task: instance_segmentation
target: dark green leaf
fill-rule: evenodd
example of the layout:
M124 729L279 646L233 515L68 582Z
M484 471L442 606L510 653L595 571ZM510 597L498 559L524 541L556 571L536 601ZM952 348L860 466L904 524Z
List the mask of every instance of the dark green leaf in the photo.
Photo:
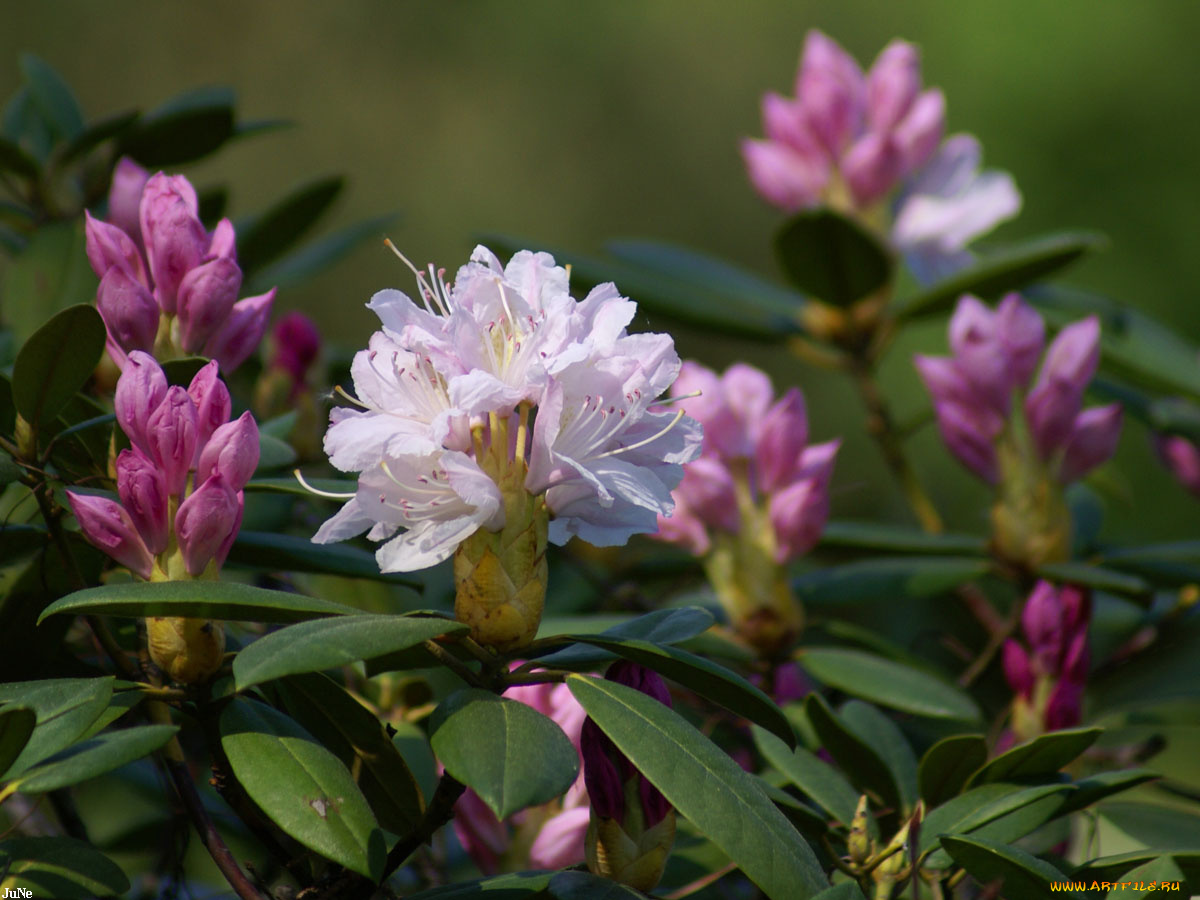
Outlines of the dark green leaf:
M31 157L17 144L5 138L0 138L0 172L9 171L26 178L33 179L37 178L39 171L37 162Z
M229 582L188 581L178 582L113 584L79 591L59 599L43 610L38 623L55 614L98 614L139 618L149 616L173 616L259 622L289 623L330 616L353 615L360 613L355 608L309 596L265 589Z
M80 221L66 221L43 225L33 232L25 249L0 270L0 297L4 298L3 318L17 343L23 343L46 322L48 317L75 304L94 303L98 283L86 256L84 230Z
M921 826L919 848L922 855L928 854L924 865L936 869L949 867L950 858L940 847L939 836L975 833L985 838L1006 841L1014 841L1028 834L1061 813L1073 787L1069 784L1053 784L1030 787L1022 785L993 783L966 791L928 813Z
M252 799L273 822L302 845L368 878L379 879L386 856L384 838L366 801L343 763L288 717L266 705L237 699L227 706L220 718L221 742L235 776Z
M133 158L149 169L172 167L198 159L216 150L232 136L234 124L234 96L231 89L223 87L208 87L185 92L144 116L124 135L120 145L120 152Z
M0 778L2 778L24 749L34 729L37 717L35 711L26 707L11 705L0 708Z
M807 647L798 652L796 660L804 670L823 684L888 707L928 717L978 721L982 713L969 695L953 685L917 669L862 651L831 647Z
M1168 884L1180 885L1186 892L1193 893L1186 884L1188 879L1180 865L1170 855L1163 855L1124 874L1120 880L1129 884L1115 884L1106 896L1110 898L1133 898L1157 895Z
M262 293L274 286L282 289L295 286L342 259L359 245L370 239L381 240L386 229L398 219L398 213L390 213L359 222L325 236L302 247L253 275L245 292L251 294Z
M51 421L68 401L87 381L104 351L106 333L103 321L94 307L78 304L56 315L26 341L17 356L13 372L13 397L18 413L29 423L40 426Z
M1169 628L1161 629L1152 649L1125 660L1100 674L1089 686L1093 710L1145 709L1175 700L1200 698L1200 615L1194 612L1175 620Z
M83 117L77 102L70 88L58 73L48 63L31 53L23 53L20 58L20 66L30 89L34 101L59 138L70 141L83 130Z
M894 305L898 318L909 319L940 312L954 304L963 293L970 293L987 300L993 300L1010 291L1017 290L1057 272L1085 254L1103 247L1106 242L1102 236L1092 233L1064 233L1039 237L1000 252L988 254L968 268Z
M917 773L918 769L916 758L910 745L896 724L873 706L859 701L849 701L839 711L841 722L859 738L872 748L884 762L899 792L903 810L908 811L914 807L918 799Z
M902 805L900 789L886 762L876 750L853 730L816 694L809 694L804 703L805 714L824 748L856 788L874 795L879 805L899 809Z
M118 136L128 129L137 119L139 114L136 110L130 110L105 117L90 124L64 147L59 156L60 163L65 164L86 154L105 141Z
M1119 595L1147 600L1152 592L1151 586L1141 578L1086 563L1068 562L1044 565L1038 568L1037 573L1039 577L1059 583L1077 584Z
M812 900L863 900L864 896L858 885L853 882L847 881L830 888L813 897Z
M888 251L875 236L857 222L826 208L800 212L784 225L775 238L776 252L786 274L802 292L836 306L844 307L862 299L882 287L891 277L892 264Z
M478 689L464 689L454 693L439 706L432 725L431 742L435 754L452 776L475 790L497 817L502 819L526 807L547 802L565 792L578 776L579 758L574 747L558 725L531 707Z
M0 489L6 488L10 484L19 480L24 471L20 465L10 456L6 453L0 452ZM2 524L0 524L0 533L5 533L8 529Z
M653 644L676 644L694 637L707 630L713 622L713 615L700 607L659 610L616 624L594 636L577 627L599 620L574 620L567 625L571 630L555 635L542 635L547 639L545 647L553 648L561 644L575 644L544 656L538 657L538 652L521 651L531 658L537 657L543 666L558 668L590 668L598 666L615 658L611 652L574 643L580 638L593 636L607 639L644 641ZM547 622L543 622L543 631L548 630Z
M1048 863L1018 848L980 838L946 837L942 842L955 861L965 869L983 886L998 881L1002 882L1002 896L1024 900L1051 900L1061 894L1078 897L1074 891L1057 887L1052 890L1051 884L1062 885L1066 880L1065 874Z
M588 872L569 871L559 873L553 876L548 887L550 896L558 900L644 900L645 895L634 889L614 881L594 875Z
M855 813L859 795L837 771L813 754L802 748L791 749L781 740L756 725L752 729L756 745L766 761L783 775L806 796L843 826L849 827Z
M382 827L398 835L406 835L419 824L424 805L413 774L375 716L341 687L322 674L287 677L278 687L289 712L301 726L338 757L351 773Z
M8 874L3 885L11 891L28 890L33 897L56 898L60 900L91 900L96 897L125 894L130 888L130 883L120 867L85 842L67 837L21 837L0 842L0 868Z
M790 746L795 746L795 736L788 721L779 708L765 693L728 669L704 658L673 646L654 644L642 640L579 636L579 642L607 649L624 658L650 668L690 690L718 704L738 717L743 717L767 729Z
M293 476L271 478L255 478L244 487L247 492L282 493L314 499L320 496L309 491ZM326 478L310 478L306 477L306 481L317 490L347 495L337 499L341 502L353 498L357 489L357 482L348 479Z
M1074 760L1096 741L1102 732L1100 728L1079 728L1052 732L1016 746L989 762L972 775L968 782L967 787L994 782L1008 781L1030 777L1052 775Z
M771 900L806 900L829 885L810 848L796 830L762 792L757 780L679 715L652 698L622 684L580 675L569 675L566 684L596 724L682 815L724 852Z
M932 534L916 529L882 523L834 520L827 523L822 533L819 545L822 549L841 548L888 553L952 555L984 555L988 539L969 535L943 534Z
M1159 774L1145 769L1127 769L1117 771L1103 772L1087 777L1075 782L1075 790L1068 796L1064 812L1074 811L1085 808L1107 797L1133 788L1161 777Z
M399 573L382 573L374 554L349 544L315 544L308 538L270 532L239 531L228 558L228 565L271 571L313 572L374 580L416 588L421 586L421 582L407 575Z
M277 258L307 232L332 204L344 187L344 179L338 176L319 179L301 187L266 211L238 224L238 262L246 273L251 273Z
M12 703L34 710L38 724L23 749L7 770L8 777L14 777L75 742L101 714L112 697L113 677L68 678L0 684L0 702Z
M266 434L274 438L285 441L294 428L299 416L298 410L293 409L285 413L258 424L260 434Z
M439 618L434 618L364 614L303 622L277 631L258 639L239 652L234 661L233 670L238 690L284 676L320 671L403 650L439 636L467 632L467 625Z
M265 434L260 433L259 437L260 449L260 456L256 472L265 472L286 467L295 463L297 456L295 450L286 442Z
M3 114L3 133L8 139L27 148L34 157L43 163L47 159L54 141L49 124L34 99L30 88L27 84L20 87L5 106Z
M179 729L173 725L145 725L105 733L73 746L27 771L16 779L18 790L28 793L47 792L78 783L105 773L145 756L166 744Z
M1102 804L1097 808L1102 816L1134 840L1163 852L1167 850L1181 850L1200 851L1200 815L1181 808L1134 802L1116 801Z
M806 573L793 582L798 599L807 606L832 606L873 600L881 596L905 597L910 600L941 595L964 583L979 579L989 571L989 561L980 558L949 556L927 556L923 557L883 557L868 559Z
M247 138L274 131L295 127L296 123L293 119L270 119L242 120L236 123L233 136L238 139Z
M1072 880L1082 880L1090 883L1095 880L1104 881L1113 881L1126 880L1122 876L1136 867L1161 857L1164 853L1169 855L1181 869L1188 881L1194 884L1200 879L1200 852L1196 851L1175 852L1159 849L1146 849L1096 858L1080 864L1071 875Z
M982 735L965 734L947 737L933 745L921 758L918 771L918 781L920 794L929 809L936 807L957 795L965 786L970 776L986 762L988 750L986 741Z
M536 900L546 900L546 891L555 872L520 872L500 875L473 881L439 887L408 896L408 900Z

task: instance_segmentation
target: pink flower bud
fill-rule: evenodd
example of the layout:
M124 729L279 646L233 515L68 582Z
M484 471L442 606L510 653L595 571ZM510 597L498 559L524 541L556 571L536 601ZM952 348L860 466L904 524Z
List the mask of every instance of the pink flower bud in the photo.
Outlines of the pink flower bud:
M804 397L798 388L793 387L788 390L781 399L773 405L763 418L755 452L760 490L771 492L793 480L799 459L808 439L808 425Z
M811 30L806 37L802 61L797 83L797 93L807 112L810 128L833 158L839 156L852 136L859 128L863 117L865 104L865 85L861 70L856 62L835 42L819 31Z
M1043 716L1044 726L1048 732L1078 726L1082 719L1083 685L1060 679L1055 685L1047 701Z
M843 158L841 164L841 170L857 206L863 209L872 206L883 199L896 185L901 175L903 161L899 147L890 134L871 132L855 141Z
M296 384L303 384L308 370L318 357L321 349L321 335L315 324L309 317L298 311L291 311L279 319L272 328L272 351L268 367L286 370Z
M140 251L130 236L117 226L96 219L85 210L86 253L90 264L97 277L103 279L110 269L117 267L124 268L131 278L144 282L146 278Z
M141 241L139 213L142 193L149 176L147 171L128 157L122 157L115 167L108 196L108 220L127 234L138 245Z
M180 327L180 339L183 349L190 353L199 352L208 340L229 316L241 287L242 273L236 262L226 257L217 257L190 270L183 278L178 288L177 310Z
M208 252L209 258L226 258L236 263L236 236L232 222L227 218L222 218L218 223L212 234L211 241Z
M581 864L585 859L585 839L590 819L590 811L586 805L567 809L546 821L542 826L529 850L529 860L531 867L539 869L559 869Z
M996 484L999 480L999 464L993 440L1004 424L993 411L952 402L935 403L935 411L941 436L951 453L965 466L988 484Z
M1081 408L1083 389L1071 381L1053 378L1038 385L1027 395L1024 406L1027 421L1041 458L1047 460L1064 445L1071 435Z
M254 418L248 410L235 420L219 426L214 432L201 452L196 472L196 481L200 483L208 479L213 472L219 472L232 490L240 491L250 479L257 466L259 458L259 431Z
M1067 441L1059 474L1059 480L1065 484L1076 480L1107 460L1115 453L1119 439L1123 412L1119 403L1085 410L1076 417Z
M1057 675L1064 647L1063 609L1058 590L1055 586L1045 581L1039 581L1026 601L1021 617L1022 627L1032 652L1032 667L1035 675Z
M813 479L804 479L795 482L772 496L769 503L769 514L776 541L775 562L784 564L804 554L817 543L829 513L828 493Z
M1029 658L1024 649L1018 642L1012 639L1007 639L1003 645L1002 656L1003 669L1007 682L1014 693L1027 699L1031 697L1035 682L1035 677L1030 666Z
M809 129L803 106L799 100L785 98L775 92L768 92L762 99L762 112L765 134L769 141L784 145L810 161L815 169L822 171L828 167L828 159L825 151Z
M261 341L266 330L271 306L276 292L273 288L265 294L243 299L234 304L230 313L224 324L208 339L203 352L208 358L217 360L223 372L231 372L247 359Z
M160 467L163 474L168 494L181 497L184 493L188 474L191 469L197 444L198 430L196 408L186 390L179 386L170 386L164 399L150 415L146 427L149 458Z
M823 492L828 490L837 453L840 448L841 439L835 439L824 443L809 446L801 454L798 461L796 477L814 480Z
M85 537L95 546L142 578L149 580L153 566L153 560L128 513L117 502L104 497L82 494L68 490L67 495L73 512Z
M168 497L162 472L138 450L122 450L116 461L117 486L121 502L150 553L156 555L164 551L168 543Z
M217 361L211 361L198 371L189 384L188 393L197 410L197 459L217 428L229 421L232 409L229 391L219 376Z
M1060 668L1059 678L1078 684L1086 683L1090 662L1090 655L1087 640L1087 631L1085 627L1073 635L1066 649Z
M244 511L244 492L239 490L235 495L236 507L236 513L232 524L225 538L221 543L214 558L218 570L224 565L235 541L243 521Z
M771 204L786 211L792 212L811 207L817 204L828 181L828 164L815 162L813 158L780 143L745 138L741 143L741 151L751 182L760 195Z
M158 301L164 312L175 313L178 288L185 275L203 260L210 242L207 233L198 218L195 191L182 176L169 177L160 172L149 179L143 192L140 213L141 228Z
M1175 435L1159 435L1154 437L1154 446L1162 462L1175 478L1189 491L1195 495L1200 496L1200 448L1187 438Z
M1064 634L1073 635L1081 631L1086 632L1091 615L1091 598L1090 591L1080 586L1070 584L1059 587L1059 597L1063 612L1063 624Z
M727 468L716 457L703 456L684 466L684 476L675 494L689 513L697 517L704 525L735 534L739 529L740 519L733 479Z
M913 174L931 161L941 144L945 125L945 99L941 89L931 89L920 94L913 103L907 115L893 129L892 134L902 158L902 175Z
M114 265L104 274L97 291L97 307L104 321L109 334L125 353L135 350L153 351L160 320L160 309L150 292L143 284L136 280L123 265Z
M231 545L240 520L240 508L237 495L218 472L209 477L180 506L175 518L175 531L188 574L197 578L227 543Z
M921 78L919 54L915 46L900 40L894 40L883 49L868 74L866 81L867 117L870 129L887 132L899 123L908 113L921 86Z
M150 445L147 434L148 423L151 415L166 397L168 386L165 375L156 360L147 353L136 350L130 352L115 390L114 404L117 421L134 446L149 454Z
M1099 363L1100 347L1100 328L1098 318L1093 315L1063 328L1048 349L1035 389L1051 381L1061 381L1069 383L1081 393L1095 373Z
M711 542L703 521L688 509L685 504L677 499L675 507L670 516L658 515L657 520L658 530L652 537L679 546L696 557L704 556L711 548Z
M500 858L508 846L509 835L506 826L497 819L485 802L472 789L467 789L455 804L453 826L458 839L478 868L486 875L494 874L499 871Z
M1026 385L1036 369L1044 346L1044 324L1040 315L1016 293L1010 293L1004 297L997 308L994 319L997 337L1004 349L1013 384L1022 386Z
M772 402L773 390L769 377L762 371L744 363L735 363L727 369L721 378L721 389L724 401L736 424L733 431L713 435L711 445L724 455L748 458L753 457L755 444L762 426L762 422Z

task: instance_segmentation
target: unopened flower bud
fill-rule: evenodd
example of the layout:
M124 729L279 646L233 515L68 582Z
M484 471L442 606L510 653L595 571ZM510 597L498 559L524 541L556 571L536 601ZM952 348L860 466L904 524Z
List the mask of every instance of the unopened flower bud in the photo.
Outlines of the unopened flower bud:
M242 273L236 262L227 257L218 257L189 270L178 287L177 305L178 321L180 328L180 342L184 350L190 353L200 352L208 340L229 317L241 285Z
M273 327L271 353L268 367L285 370L291 377L295 385L303 384L308 370L315 361L321 350L321 335L315 324L309 317L297 311L291 311L279 319Z
M819 169L824 167L825 152L809 128L802 103L798 100L788 99L772 91L763 96L762 111L765 135L769 140L786 146L811 162L813 166Z
M842 160L842 171L857 206L863 208L872 206L883 199L892 189L900 178L903 162L900 149L891 135L874 132L869 132L854 143Z
M733 479L726 466L714 457L700 457L686 467L682 481L676 490L676 495L690 513L696 516L703 525L733 533L738 532L740 519Z
M810 127L830 155L834 159L841 154L851 136L858 128L864 114L863 103L864 83L859 65L838 44L819 31L813 30L806 35L801 66L797 82L797 96L803 99Z
M165 399L168 388L166 377L157 362L150 354L135 350L129 354L126 364L116 386L114 400L115 414L118 423L134 445L149 454L150 446L147 429L151 415Z
M559 869L577 865L583 855L586 834L589 826L590 812L587 806L579 806L564 810L544 823L529 849L529 861L531 866L538 869Z
M224 655L225 637L222 625L212 620L176 617L152 617L147 619L147 640L151 659L172 681L184 684L193 684L205 681L220 668Z
M775 562L783 564L803 555L815 545L820 536L829 512L828 495L814 479L805 479L796 482L773 495L770 502L770 519L775 536Z
M217 427L201 452L196 472L196 483L204 483L213 472L219 472L230 489L236 492L242 490L253 474L258 464L260 451L259 444L259 431L253 415L247 411L237 419Z
M189 384L187 391L197 410L197 455L201 452L216 430L229 421L232 408L231 398L228 389L219 376L218 364L215 360L209 362L198 371Z
M173 496L183 496L197 445L198 435L196 408L186 390L179 386L170 386L164 399L148 418L146 429L150 459L162 469L168 493Z
M131 237L119 227L94 218L85 210L86 253L90 264L97 277L103 279L112 268L117 267L125 269L131 278L141 281L145 281L145 276L140 251Z
M915 45L895 39L882 50L866 78L867 118L872 130L889 131L907 115L921 87L921 79L919 54Z
M1115 453L1120 435L1123 411L1119 403L1084 410L1076 417L1066 443L1058 476L1060 481L1065 484L1079 479L1092 469L1106 461Z
M168 544L168 497L162 471L137 450L122 450L115 462L118 491L122 504L151 554L156 555L164 551Z
M1029 698L1032 694L1035 681L1035 677L1030 666L1029 658L1024 649L1016 640L1009 639L1003 644L1002 655L1003 670L1007 681L1013 693Z
M243 299L234 304L224 324L206 341L203 354L217 361L223 371L228 372L235 369L248 358L261 341L267 327L271 306L276 292L273 288L265 294Z
M213 231L208 252L209 258L224 258L236 263L236 235L232 222L227 218L222 218Z
M115 166L108 196L108 218L111 223L118 227L137 243L141 244L141 233L139 215L142 193L149 176L147 171L128 157L122 157Z
M795 476L800 457L808 441L808 427L806 407L802 393L796 388L791 388L768 411L763 418L756 450L756 459L761 489L770 492L792 481Z
M811 207L817 204L828 181L828 166L781 143L744 138L740 146L749 177L756 190L771 204L786 210L795 211Z
M150 291L123 266L114 264L103 276L97 291L97 306L111 339L115 341L125 353L135 350L152 352L160 321L160 310Z
M945 98L941 89L930 89L918 95L906 115L892 131L893 138L900 152L902 160L902 173L906 175L916 172L926 166L933 158L941 143L945 127Z
M1188 438L1176 435L1159 435L1154 438L1154 446L1162 462L1175 478L1192 494L1200 496L1200 448Z
M153 559L131 518L121 505L108 498L78 493L68 490L67 495L73 512L82 532L89 542L142 578L149 579L153 568Z
M216 559L225 544L236 531L242 509L237 493L233 491L219 472L215 472L185 499L176 514L175 529L180 551L188 574L194 578L201 576L210 563Z
M163 310L172 314L176 311L177 291L185 275L202 261L210 243L208 235L198 217L195 192L183 176L167 176L160 172L149 179L143 191L140 209L140 221L156 297Z

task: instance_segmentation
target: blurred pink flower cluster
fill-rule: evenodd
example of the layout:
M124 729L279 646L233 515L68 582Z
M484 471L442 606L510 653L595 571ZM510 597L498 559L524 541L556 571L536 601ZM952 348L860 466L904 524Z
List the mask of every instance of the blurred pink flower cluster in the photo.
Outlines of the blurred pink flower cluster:
M96 303L107 327L109 352L117 366L124 368L128 354L137 349L165 359L177 355L202 355L217 361L224 372L231 372L253 352L264 335L275 291L238 301L243 276L237 261L233 224L223 218L210 235L201 223L196 192L184 175L150 174L129 159L122 159L115 170L109 200L109 223L86 215L87 256L100 281Z
M748 364L734 364L722 375L689 360L683 366L671 392L683 409L704 426L703 455L686 467L684 476L674 493L676 508L672 517L660 517L658 537L684 547L699 557L709 552L715 534L737 535L744 528L754 528L755 512L764 513L773 537L774 561L783 565L808 551L817 542L829 513L829 485L840 440L809 445L806 408L802 392L793 386L776 401L769 376Z
M1025 643L1009 638L1003 648L1003 666L1006 678L1015 695L1012 728L1019 739L1027 740L1044 732L1073 727L1081 721L1083 696L1086 685L1090 658L1087 641L1087 632L1090 615L1090 597L1084 589L1070 585L1058 587L1040 580L1029 597L1022 612L1021 623Z
M1200 449L1195 442L1184 436L1163 434L1154 436L1154 446L1163 463L1171 473L1189 492L1200 497Z
M1060 485L1075 481L1115 453L1123 415L1119 404L1082 409L1083 395L1099 364L1099 321L1093 316L1064 327L1044 353L1044 324L1040 315L1016 294L1009 294L994 311L973 296L963 295L949 324L950 357L915 356L915 364L931 395L941 434L950 450L966 467L991 485L1004 480L1007 457L1033 456ZM1001 444L1018 444L1010 453L1001 452Z
M243 490L259 460L258 426L249 412L232 421L230 393L218 376L216 361L210 362L195 375L187 389L170 385L154 357L137 350L130 353L115 391L116 420L133 446L118 453L115 463L119 503L106 497L67 490L67 495L82 532L92 544L145 580L199 578L211 566L218 570L228 554L241 523L244 503Z

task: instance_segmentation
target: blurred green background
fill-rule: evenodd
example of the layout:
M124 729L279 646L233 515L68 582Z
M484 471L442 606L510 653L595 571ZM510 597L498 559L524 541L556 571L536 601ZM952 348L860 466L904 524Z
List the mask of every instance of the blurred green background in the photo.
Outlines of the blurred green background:
M361 2L333 4L229 1L208 3L5 3L0 40L0 98L18 85L17 53L30 49L58 68L76 89L88 116L154 106L181 90L209 83L235 87L242 119L288 117L297 127L231 146L187 174L199 185L230 183L233 217L260 209L298 184L322 174L345 172L351 188L327 225L343 224L394 208L403 215L389 235L414 260L457 268L480 233L498 231L584 252L622 235L688 243L774 276L769 240L780 218L749 189L737 150L740 136L760 134L759 97L767 89L790 93L798 52L808 27L827 31L866 64L891 37L904 36L923 48L926 81L947 93L950 131L973 131L984 143L986 164L1011 171L1026 198L1023 214L996 234L1002 241L1075 226L1100 230L1112 239L1109 250L1068 273L1067 280L1130 303L1197 337L1200 316L1193 299L1200 258L1193 250L1200 217L1200 59L1192 49L1200 24L1200 4L1166 0L1008 0L1004 2L697 2ZM808 393L815 438L847 437L835 480L835 516L908 518L863 430L859 404L840 378L750 345L677 331L681 351L718 366L746 356ZM1141 428L1129 425L1117 461L1097 476L1108 496L1106 533L1114 537L1191 536L1199 508L1154 463ZM375 289L411 284L405 269L379 246L372 244L306 287L280 296L277 309L300 308L315 316L334 342L362 347L376 320L362 307ZM983 530L986 493L947 456L928 427L912 443L920 469L955 528ZM908 361L913 349L944 350L944 322L905 336L887 362L884 381L903 418L928 406Z

